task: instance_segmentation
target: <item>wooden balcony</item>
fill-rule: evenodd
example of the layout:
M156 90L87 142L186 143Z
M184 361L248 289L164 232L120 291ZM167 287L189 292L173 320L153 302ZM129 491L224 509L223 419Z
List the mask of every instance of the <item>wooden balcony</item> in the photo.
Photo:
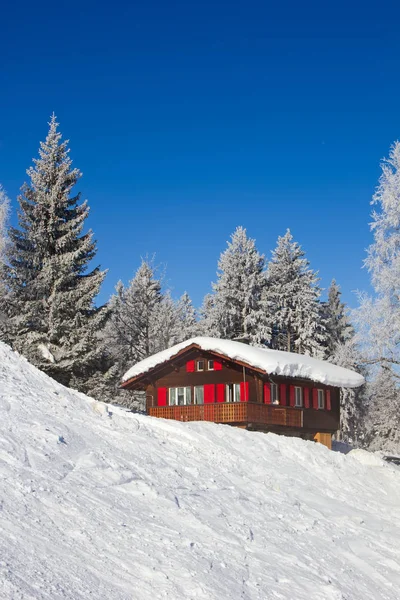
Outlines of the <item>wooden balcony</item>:
M192 421L208 421L218 423L222 423L240 425L257 425L303 428L303 410L294 408L261 404L249 402L241 402L239 403L220 403L199 405L177 406L153 407L149 407L149 415L156 417L181 421L185 422Z

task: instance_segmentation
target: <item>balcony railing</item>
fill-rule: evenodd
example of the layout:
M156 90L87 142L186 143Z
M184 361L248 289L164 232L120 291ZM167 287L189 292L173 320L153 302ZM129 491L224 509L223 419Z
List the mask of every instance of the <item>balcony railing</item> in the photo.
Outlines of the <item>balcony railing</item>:
M208 421L217 423L246 424L257 424L301 428L303 425L303 411L300 409L247 402L242 402L238 403L221 403L198 405L178 406L150 407L149 412L150 416L187 422L188 421Z

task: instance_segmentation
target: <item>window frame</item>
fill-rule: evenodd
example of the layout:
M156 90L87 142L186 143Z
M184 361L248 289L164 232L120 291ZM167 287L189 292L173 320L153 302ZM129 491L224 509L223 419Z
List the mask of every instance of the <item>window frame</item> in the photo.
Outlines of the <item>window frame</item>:
M320 410L324 410L325 408L326 403L325 400L325 390L323 389L317 389L317 399L318 409ZM320 402L320 398L322 398L322 402ZM320 394L321 392L321 396Z
M207 370L210 371L214 371L214 359L208 359L207 362ZM210 367L210 363L212 363L212 367Z
M295 394L295 401L294 406L297 408L302 408L304 405L303 388L300 386L294 386ZM299 390L300 400L298 403L298 395L297 391Z
M192 387L190 386L179 386L175 387L172 387L168 388L168 406L188 406L192 405L193 396L192 395ZM184 400L183 404L178 404L178 389L183 389L184 391ZM171 404L171 393L173 389L175 392L175 402ZM188 402L188 397L189 395L190 400L189 404ZM190 391L188 395L188 391L188 390Z
M271 404L275 404L275 405L280 403L279 392L279 387L277 383L271 382L270 384L271 400Z
M241 401L240 394L240 383L226 383L225 386L225 402L230 404L237 403ZM232 399L230 401L230 397L231 395Z
M197 405L200 406L204 404L204 385L193 386L193 405ZM202 402L200 403L199 404L196 400L196 390L197 390L200 389L202 390Z
M199 359L197 360L196 361L196 372L204 372L205 370L205 363L204 359ZM203 365L202 368L199 368L199 364L201 363Z

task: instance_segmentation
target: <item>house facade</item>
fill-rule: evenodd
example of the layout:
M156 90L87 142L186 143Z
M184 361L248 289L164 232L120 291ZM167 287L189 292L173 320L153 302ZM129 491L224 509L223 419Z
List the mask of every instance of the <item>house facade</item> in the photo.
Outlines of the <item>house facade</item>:
M126 389L146 391L146 412L151 416L182 421L208 421L227 424L252 430L267 431L316 440L331 448L331 436L340 428L340 387L356 387L364 382L359 374L309 357L266 349L254 348L238 342L208 338L194 338L142 361L130 369L123 378L122 386Z

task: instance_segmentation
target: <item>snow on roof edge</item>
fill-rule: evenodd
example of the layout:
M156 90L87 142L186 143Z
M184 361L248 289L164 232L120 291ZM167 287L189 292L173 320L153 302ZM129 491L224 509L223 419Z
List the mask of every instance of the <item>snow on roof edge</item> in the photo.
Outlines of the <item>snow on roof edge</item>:
M225 356L231 360L236 360L247 363L251 367L260 369L271 375L308 379L315 382L340 387L357 388L365 382L363 376L351 370L309 356L269 349L250 346L240 342L208 337L195 337L175 345L166 350L157 353L133 365L123 376L122 384L137 376L145 373L169 360L181 351L195 343L203 351L212 351Z

